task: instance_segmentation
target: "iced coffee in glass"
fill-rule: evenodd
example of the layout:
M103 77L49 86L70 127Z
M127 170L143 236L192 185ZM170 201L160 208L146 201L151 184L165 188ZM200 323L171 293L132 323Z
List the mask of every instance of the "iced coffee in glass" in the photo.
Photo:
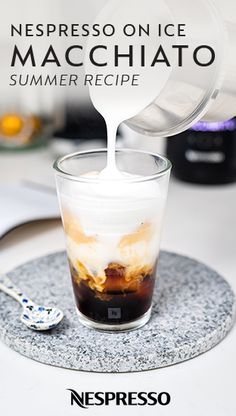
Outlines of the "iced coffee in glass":
M72 154L59 159L55 164L57 188L66 240L67 252L77 310L81 323L94 329L119 331L133 329L143 326L150 319L153 293L155 282L163 217L167 195L170 170L171 166L167 159L158 155L132 150L118 150L116 154L117 166L123 174L122 178L111 180L105 179L99 174L106 166L106 150L100 150Z

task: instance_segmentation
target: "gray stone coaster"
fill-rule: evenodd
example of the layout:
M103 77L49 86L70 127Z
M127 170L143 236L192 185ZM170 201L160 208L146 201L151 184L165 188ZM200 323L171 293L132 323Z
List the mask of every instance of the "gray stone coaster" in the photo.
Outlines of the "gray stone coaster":
M30 358L47 364L67 368L95 372L130 372L154 369L175 364L197 356L212 348L226 336L233 324L235 299L232 290L226 281L214 271L197 261L173 253L161 252L158 274L160 278L155 291L152 317L149 323L141 329L124 333L104 333L85 328L79 323L74 304L67 262L65 253L57 253L40 258L25 264L12 271L9 275L15 283L38 303L60 307L65 313L65 318L57 328L48 333L36 333L23 326L19 319L20 305L1 291L0 296L0 337L9 347Z

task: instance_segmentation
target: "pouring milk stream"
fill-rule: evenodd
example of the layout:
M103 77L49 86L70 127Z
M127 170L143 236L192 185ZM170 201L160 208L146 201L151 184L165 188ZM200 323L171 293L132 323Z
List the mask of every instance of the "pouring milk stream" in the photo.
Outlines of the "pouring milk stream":
M157 67L150 65L156 53L156 35L157 21L164 25L167 19L173 21L164 2L160 1L157 9L155 0L148 0L149 8L147 3L135 0L129 0L121 7L117 1L110 1L96 19L96 23L103 25L109 22L115 29L115 33L109 37L102 34L98 37L90 37L88 42L85 63L86 74L92 74L94 79L98 77L114 77L116 82L111 82L109 86L102 82L95 86L93 81L89 87L90 93L93 104L105 120L107 128L107 168L99 175L104 179L118 179L123 177L122 173L118 171L115 161L115 149L117 129L122 122L135 116L152 102L156 96L155 84L158 77L159 88L164 87L172 68L162 71ZM139 30L131 37L123 32L127 21L137 28L142 26L146 28L148 23L150 31L148 36L143 33L141 37ZM145 50L145 64L134 58L140 55L140 50L145 47L145 42L148 46ZM167 37L163 46L166 52L172 57L171 42ZM96 61L101 66L96 66L91 62L90 51L96 47ZM132 56L121 56L129 53L132 44ZM130 25L126 33L130 33ZM97 49L98 44L103 46ZM113 56L116 49L116 58ZM102 63L106 61L106 66Z

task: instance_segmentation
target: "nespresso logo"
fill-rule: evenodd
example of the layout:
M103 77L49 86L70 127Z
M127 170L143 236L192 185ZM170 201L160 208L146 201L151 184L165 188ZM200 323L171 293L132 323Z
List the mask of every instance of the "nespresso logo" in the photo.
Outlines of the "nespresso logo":
M76 405L83 409L87 409L91 406L108 406L112 405L119 406L154 406L158 405L165 406L170 404L171 398L170 394L166 392L159 392L161 393L153 392L78 392L73 389L67 389L70 393L70 400L71 406Z

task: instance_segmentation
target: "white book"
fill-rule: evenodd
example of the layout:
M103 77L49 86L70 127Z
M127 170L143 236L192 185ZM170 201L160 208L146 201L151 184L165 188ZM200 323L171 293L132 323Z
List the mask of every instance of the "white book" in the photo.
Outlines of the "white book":
M9 232L15 228L21 225L34 221L50 219L55 219L60 217L59 207L56 193L53 189L29 182L27 183L16 185L6 185L0 184L0 239Z

